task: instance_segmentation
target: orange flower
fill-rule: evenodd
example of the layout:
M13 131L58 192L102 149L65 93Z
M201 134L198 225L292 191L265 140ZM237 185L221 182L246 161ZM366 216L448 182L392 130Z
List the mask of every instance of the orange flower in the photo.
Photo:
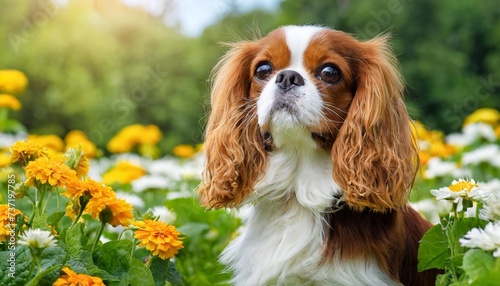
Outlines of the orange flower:
M0 243L6 240L6 236L10 235L12 228L9 226L14 225L16 224L16 223L15 219L17 215L24 215L21 211L17 209L9 208L8 204L0 204ZM27 217L25 215L24 219L26 223L27 221Z
M66 187L66 191L62 193L71 200L66 209L66 215L73 219L74 219L79 209L80 198L83 194L88 197L88 203L83 212L85 214L90 214L94 219L105 220L105 222L115 227L119 225L128 226L134 217L132 212L133 208L126 200L117 198L115 193L112 188L103 184L90 179L79 182L71 182Z
M85 274L77 274L73 271L67 267L65 267L61 270L66 274L60 276L54 283L53 286L105 286L101 278L97 277L90 276Z
M79 205L75 200L75 202L70 200L66 207L66 211L65 215L69 217L71 220L75 220L77 215L78 215L80 206ZM79 219L82 220L82 218Z
M124 226L129 226L134 217L133 212L133 207L124 199L113 197L103 197L99 198L92 198L86 208L84 213L90 213L94 219L99 219L100 221L104 221L115 227L119 225Z
M76 176L76 172L67 166L62 158L58 157L54 159L50 159L47 157L41 157L36 160L29 162L29 164L25 167L27 180L25 184L29 186L34 186L35 182L36 181L42 184L48 184L52 186L56 186L63 187L68 184L72 181L79 180Z
M87 158L83 153L81 147L77 147L79 148L68 148L65 154L66 160L66 164L71 168L76 171L78 179L84 176L88 173L88 171L90 166Z
M178 252L178 250L183 248L183 244L178 237L180 233L174 226L166 224L162 222L151 220L146 220L142 221L133 222L133 225L139 228L135 232L134 237L140 241L139 246L143 246L153 254L158 256L162 259L173 258Z
M36 158L47 156L46 152L43 146L35 142L19 141L14 144L10 147L11 154L10 158L11 158L12 163L19 162L23 165L30 161L38 159Z
M182 145L182 144L175 147L174 147L172 151L175 156L182 158L189 158L193 156L196 152L196 150L193 146L187 145Z

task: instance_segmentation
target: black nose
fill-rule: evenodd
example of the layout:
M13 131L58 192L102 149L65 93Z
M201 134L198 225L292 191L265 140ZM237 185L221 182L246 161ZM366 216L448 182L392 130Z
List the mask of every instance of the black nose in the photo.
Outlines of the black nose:
M285 70L278 73L275 83L279 86L279 87L285 91L289 90L295 86L302 86L306 83L304 83L304 79L298 72L291 70Z

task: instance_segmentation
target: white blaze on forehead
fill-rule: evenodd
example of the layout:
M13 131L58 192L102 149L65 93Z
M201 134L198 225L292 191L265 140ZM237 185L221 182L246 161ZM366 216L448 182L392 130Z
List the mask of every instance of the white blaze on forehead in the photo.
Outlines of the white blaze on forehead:
M318 32L324 29L324 28L316 26L285 26L284 29L286 38L286 42L291 54L291 58L290 67L303 67L303 55L311 40L314 35Z

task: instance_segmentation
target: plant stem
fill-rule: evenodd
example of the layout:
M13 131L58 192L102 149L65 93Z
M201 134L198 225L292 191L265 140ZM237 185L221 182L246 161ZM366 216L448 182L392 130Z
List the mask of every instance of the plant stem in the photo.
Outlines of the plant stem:
M101 222L101 226L100 227L94 243L92 249L91 253L92 251L93 253L98 243L103 232L106 225L106 222Z
M75 219L69 229L71 230L77 223L82 215L83 213L83 209L80 208L76 217L75 218Z
M49 191L49 195L46 201L44 206L42 208L42 213L44 213L48 203L49 202L52 195L54 191L54 189L53 189Z

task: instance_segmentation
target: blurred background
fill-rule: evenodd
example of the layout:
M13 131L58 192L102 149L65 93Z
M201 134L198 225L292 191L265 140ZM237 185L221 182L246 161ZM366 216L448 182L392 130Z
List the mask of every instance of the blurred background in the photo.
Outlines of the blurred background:
M267 33L278 26L289 24L317 24L329 26L352 34L361 39L368 39L385 32L392 33L392 45L398 56L407 85L406 98L412 116L430 128L449 132L460 131L464 117L480 107L500 108L500 0L487 0L479 2L454 0L440 1L427 0L351 1L347 0L327 1L275 0L268 1L141 0L32 0L28 1L0 0L0 69L15 69L24 72L30 81L27 88L19 98L24 107L11 115L33 134L55 134L62 136L74 129L80 129L101 148L122 128L134 123L157 125L164 134L160 147L166 154L175 145L201 143L208 107L209 73L226 49L221 43L253 38Z

